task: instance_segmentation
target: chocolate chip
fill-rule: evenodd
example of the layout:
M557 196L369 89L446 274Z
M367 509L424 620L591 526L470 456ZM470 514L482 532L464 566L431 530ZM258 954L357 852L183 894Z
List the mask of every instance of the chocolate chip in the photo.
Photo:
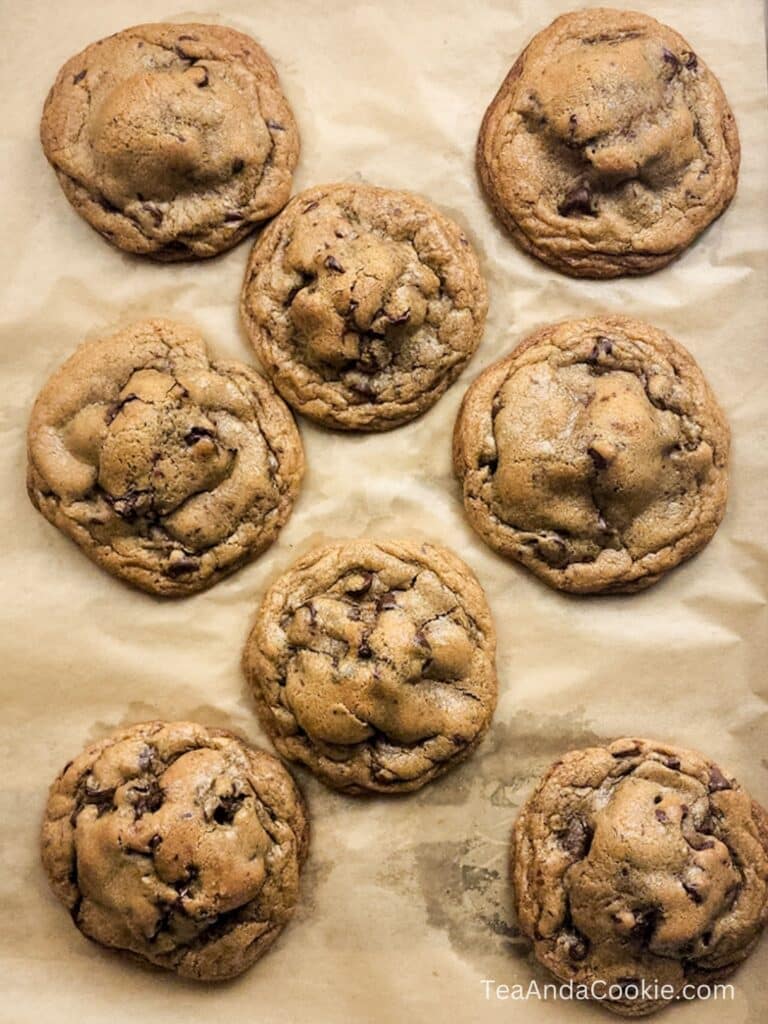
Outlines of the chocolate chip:
M205 437L211 438L215 436L211 430L203 427L192 427L184 437L184 441L186 445L191 446L195 444L201 439Z
M669 820L665 812L661 809L657 809L655 812L655 816L659 822L663 823L667 823Z
M559 838L561 845L576 859L582 859L588 852L593 836L593 831L589 824L583 819L576 817L571 819L565 832Z
M685 837L688 844L692 849L697 851L714 848L714 840L706 838L698 833L694 833L691 835Z
M610 339L603 336L597 336L591 352L587 360L591 365L595 365L599 363L601 357L611 355L613 351L613 343Z
M133 521L140 515L151 507L151 496L148 491L140 490L129 490L119 497L111 499L112 506L117 515L129 522Z
M348 584L346 588L346 592L353 595L361 595L367 593L371 586L373 578L372 574L369 572L360 573L360 583Z
M150 839L148 844L151 851L156 850L162 842L162 836L158 834L154 834Z
M74 827L78 815L84 806L95 806L97 810L97 817L101 817L105 813L114 809L114 799L116 787L101 789L86 789L78 796L75 808L70 818L70 822Z
M191 557L183 557L168 563L166 570L167 575L174 578L193 572L199 567L198 561Z
M599 452L595 449L589 446L587 453L592 461L597 470L603 470L607 468L609 464L608 460Z
M397 602L396 595L391 591L387 591L377 600L377 606L379 610L389 610L397 608Z
M271 120L266 122L268 127L273 130L278 131L285 131L285 126L277 122Z
M714 765L710 770L709 793L725 790L729 790L733 787L721 771L718 766Z
M679 759L674 757L668 757L663 759L663 763L670 769L675 771L679 771L681 767L681 763Z
M220 825L231 824L234 818L241 806L245 798L245 793L235 793L231 794L220 796L218 805L214 811L212 817L213 821Z
M683 882L682 885L685 891L695 904L700 904L704 902L704 897L695 885L687 882Z
M667 49L665 47L662 52L662 57L665 63L668 63L675 73L680 68L680 62L676 55Z
M562 216L567 217L577 214L588 216L596 216L597 212L593 206L591 189L586 184L582 184L567 194L558 207L558 213Z
M373 652L367 640L361 640L358 650L358 657L365 660L372 658Z
M652 938L655 931L663 916L659 908L654 907L634 912L635 916L636 922L632 929L632 934L634 938L638 940L642 946L648 946Z
M79 72L73 76L73 84L76 84L83 80L86 76L88 70L84 69Z
M153 813L161 807L165 798L164 793L157 780L153 779L144 785L135 786L131 794L135 819L140 819L145 813Z
M334 256L329 254L324 261L324 267L337 273L345 273L343 266L338 262Z
M697 69L698 63L696 54L690 51L683 51L681 55L684 64L686 68L693 71Z
M233 211L225 213L223 218L224 222L230 223L234 222L238 222L244 220L244 217L240 213Z
M242 158L238 158L233 161L232 168L232 173L237 174L241 173L245 167L245 162Z

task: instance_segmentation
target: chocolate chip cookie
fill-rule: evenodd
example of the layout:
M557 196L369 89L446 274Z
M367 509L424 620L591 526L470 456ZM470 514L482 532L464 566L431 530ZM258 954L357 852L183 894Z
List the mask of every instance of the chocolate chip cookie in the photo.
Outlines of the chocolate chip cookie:
M460 228L420 197L357 183L315 187L296 196L256 242L246 272L242 295L242 313L248 334L264 369L284 399L298 411L332 428L377 431L400 426L432 406L459 374L479 344L487 308L487 293L475 253Z
M34 406L28 432L28 489L32 502L46 518L77 543L91 559L121 579L150 592L172 597L205 589L271 545L290 514L303 474L303 449L291 413L260 374L238 361L211 361L197 331L172 321L155 319L134 324L113 335L85 342L45 385Z
M307 765L325 784L348 793L400 793L418 789L469 755L486 730L496 703L495 632L485 596L471 570L452 553L432 544L358 540L321 547L302 558L269 589L260 608L244 654L244 669L256 701L260 720L282 757Z
M79 214L119 249L165 261L209 257L230 248L286 205L299 150L298 132L275 70L264 50L248 36L222 26L197 24L149 24L127 29L93 44L64 64L47 98L41 124L41 143L66 195Z
M478 377L465 396L454 430L454 468L463 489L465 510L473 527L493 549L518 561L555 588L582 593L639 590L657 581L663 574L704 547L716 531L726 509L729 432L726 421L696 362L682 346L652 326L622 316L567 321L542 328Z
M730 973L753 949L768 920L768 816L735 781L700 754L648 740L623 739L606 746L570 752L551 767L521 811L513 833L512 867L516 909L521 930L533 940L536 957L561 980L595 987L606 1008L625 1015L649 1014L680 994L685 984L713 983ZM643 982L670 987L671 996L639 991Z
M514 64L485 115L478 140L476 165L494 211L523 249L561 272L580 277L604 278L652 272L673 260L728 206L736 190L740 153L737 125L718 81L681 35L642 13L596 8L563 15L535 37Z
M308 849L309 827L303 800L287 771L274 756L251 748L231 733L186 722L157 722L132 726L89 746L63 770L51 787L42 830L42 860L54 893L66 906L80 931L101 945L129 952L143 961L200 981L222 980L242 973L267 951L294 913L299 891L299 874Z

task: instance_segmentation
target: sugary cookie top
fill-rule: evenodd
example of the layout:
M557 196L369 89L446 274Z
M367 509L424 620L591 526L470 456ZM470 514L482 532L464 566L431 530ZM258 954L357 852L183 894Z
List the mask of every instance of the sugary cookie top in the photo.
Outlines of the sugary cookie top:
M210 256L236 243L257 224L275 214L288 200L299 144L294 120L270 60L253 39L221 26L152 24L133 27L93 44L64 64L46 102L41 127L42 144L71 202L92 225L122 249L166 260Z
M524 933L533 939L537 957L561 978L587 983L597 979L621 986L656 981L678 993L685 983L716 978L747 956L768 919L768 817L736 782L699 754L648 740L622 739L610 745L571 752L552 766L523 808L514 830L513 873L518 917ZM619 1013L648 1013L662 1005L660 1000L637 1004L622 998L606 1004Z
M280 753L307 765L328 784L352 792L367 790L394 792L418 788L474 747L489 721L496 702L495 636L485 596L470 570L451 553L437 546L358 540L314 550L277 580L265 597L245 652L244 663L263 723Z
M478 168L495 209L523 247L556 268L572 274L599 277L651 271L665 264L690 242L727 206L735 190L739 163L739 144L735 122L719 83L680 35L649 17L634 12L592 9L564 15L536 36L517 61L486 114L478 145Z
M203 339L189 327L164 320L138 322L114 335L84 343L45 385L33 409L29 429L29 491L33 501L48 519L79 543L96 562L142 588L165 594L187 593L205 587L270 544L290 513L303 471L302 445L291 414L266 381L243 363L210 361Z
M129 951L157 965L200 980L217 980L238 974L262 954L291 917L298 894L299 869L307 851L308 828L302 800L288 773L273 756L247 747L232 734L188 723L149 722L117 733L89 747L65 768L51 788L43 825L43 861L54 891L70 910L77 927L100 944Z
M299 411L332 427L380 431L404 423L432 405L460 372L480 341L488 300L476 257L460 228L427 203L414 195L361 185L345 184L313 188L295 197L254 246L243 287L242 310L246 326L261 363L283 397Z
M650 584L668 569L701 548L712 536L723 514L727 490L728 427L695 361L678 343L649 325L618 316L557 323L536 333L484 373L470 387L457 420L454 439L455 470L463 485L465 507L474 526L492 547L520 561L554 586L576 591L623 590Z

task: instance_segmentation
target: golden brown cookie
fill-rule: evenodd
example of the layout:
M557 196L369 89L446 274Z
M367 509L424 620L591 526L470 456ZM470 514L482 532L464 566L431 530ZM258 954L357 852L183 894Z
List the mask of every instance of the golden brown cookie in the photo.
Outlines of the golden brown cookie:
M468 756L478 744L496 705L495 632L485 596L472 571L452 553L436 545L362 539L320 547L302 558L271 587L262 603L244 653L244 669L255 698L261 723L282 756L307 766L326 784L349 793L399 793L416 790Z
M132 27L93 44L64 64L47 98L41 124L41 143L66 195L78 213L119 249L165 261L208 257L230 248L286 205L299 150L298 132L274 67L263 49L252 38L223 26L199 24L151 24Z
M625 1015L648 1014L680 995L684 986L716 982L728 974L752 951L768 920L768 816L739 784L698 753L648 740L623 738L607 746L571 751L551 767L523 808L515 826L512 853L514 896L519 926L533 940L536 957L561 980L591 987L607 1008Z
M204 341L195 330L174 322L156 319L133 324L114 335L84 342L43 388L32 411L28 434L28 491L33 504L95 562L122 579L152 593L176 597L206 588L260 553L273 542L289 516L300 485L304 464L301 440L289 410L260 375L241 362L209 360Z
M186 722L168 723L156 721L132 726L91 745L67 765L51 787L42 830L42 858L51 886L83 933L101 945L132 953L136 958L200 981L222 980L242 973L265 953L293 915L298 898L300 869L308 852L309 826L303 799L288 773L274 756L251 748L231 733Z
M356 184L313 187L297 196L257 240L248 265L242 293L242 313L248 334L263 368L285 400L298 411L330 427L351 430L385 430L406 423L432 406L459 374L480 342L487 308L487 292L475 254L461 229L427 202L412 194Z
M737 126L719 82L680 34L638 12L594 8L562 15L535 37L517 60L485 114L477 146L477 164L481 182L498 217L526 251L559 271L576 276L600 278L651 272L672 261L729 205L736 188L740 155Z
M491 548L518 561L555 588L582 593L635 591L656 582L663 574L707 545L725 514L729 428L715 398L691 355L670 337L650 325L624 317L608 316L545 326L521 343L512 353L484 371L466 393L454 430L454 469L462 485L465 510L472 525Z

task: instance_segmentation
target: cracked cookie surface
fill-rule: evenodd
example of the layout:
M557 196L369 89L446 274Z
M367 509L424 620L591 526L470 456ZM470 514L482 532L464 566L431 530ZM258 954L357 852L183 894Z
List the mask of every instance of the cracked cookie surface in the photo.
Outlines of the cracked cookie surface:
M684 348L662 332L640 321L616 316L561 322L541 329L481 374L466 393L454 430L454 469L463 489L464 506L471 524L492 549L523 564L555 588L581 593L640 590L707 544L723 517L727 495L728 425L696 362Z
M467 756L477 746L490 721L496 703L495 632L484 593L470 569L451 552L431 544L358 540L323 547L308 554L277 580L265 596L244 652L243 666L255 698L261 722L281 756L306 765L328 785L350 793L395 793L416 790Z
M477 145L477 171L494 210L516 241L528 252L563 273L594 278L647 273L668 264L729 205L737 186L740 152L737 126L719 82L679 34L644 14L628 11L593 9L563 15L537 35L516 61L485 115Z
M130 28L90 45L63 66L46 100L41 125L42 146L72 207L109 241L126 251L166 261L208 257L228 249L286 205L299 150L298 130L274 68L265 51L250 37L226 27L198 24L149 24Z
M364 185L342 184L312 188L295 197L256 242L246 271L241 306L245 326L262 366L282 396L296 410L328 426L348 430L386 430L407 422L431 407L455 379L480 343L487 307L487 293L476 256L461 229L423 199L411 194Z
M233 361L210 361L203 339L190 327L165 320L150 320L134 324L109 337L84 342L43 388L33 408L28 431L28 492L33 503L46 518L77 543L92 560L115 575L151 593L174 596L200 591L258 554L271 544L288 518L299 488L304 464L300 437L291 413L266 380L245 364Z
M130 952L144 961L196 980L222 980L240 974L264 954L293 915L299 892L299 874L308 849L309 827L303 800L290 775L273 755L251 748L231 733L186 722L168 723L156 721L129 727L89 746L67 766L51 786L42 829L42 858L51 886L83 934L104 946Z
M521 930L533 940L536 957L560 979L588 985L598 980L618 987L622 994L603 1005L625 1015L646 1015L670 1000L633 998L632 988L644 981L669 986L678 995L684 985L718 981L750 953L768 921L768 817L737 782L700 754L645 739L621 739L609 745L570 752L552 766L524 806L515 825L512 849L512 872L516 910Z

